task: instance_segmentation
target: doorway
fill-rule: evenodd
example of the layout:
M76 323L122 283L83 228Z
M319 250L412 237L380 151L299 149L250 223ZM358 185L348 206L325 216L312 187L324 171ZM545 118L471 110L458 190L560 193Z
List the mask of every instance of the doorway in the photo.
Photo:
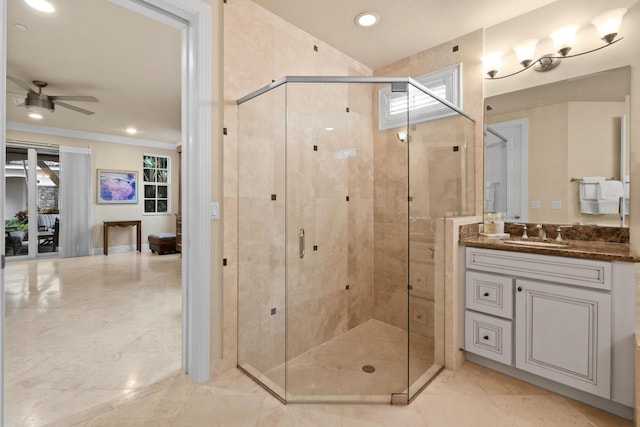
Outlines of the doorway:
M485 141L485 212L498 212L502 213L504 220L511 222L527 222L528 212L528 118L488 124Z
M200 214L209 211L210 200L221 196L222 172L221 144L217 137L213 146L211 140L212 123L220 127L220 114L212 115L212 105L220 105L221 89L217 81L212 88L211 77L212 69L221 69L221 57L220 46L212 43L212 35L221 33L221 4L214 7L207 2L200 0L112 0L116 3L165 22L181 22L183 35L182 74L182 131L184 168L182 175L183 218L186 222L183 226L182 278L183 324L182 366L194 381L203 382L209 377L210 347L214 357L221 355L222 323L217 321L215 329L211 331L211 302L215 298L214 321L221 320L222 272L218 263L211 263L211 254L221 259L222 239L218 238L213 243L210 238L212 226L209 216ZM3 112L0 118L0 160L4 161L7 123ZM0 102L6 103L6 62L0 63ZM6 0L0 0L0 33L7 34ZM4 355L4 293L0 292L1 325L0 330L0 348ZM4 415L4 390L0 387L0 416ZM6 58L6 44L1 44L0 57ZM222 236L222 226L220 222L214 228L218 236ZM0 285L4 289L4 274L0 274ZM4 191L4 179L0 179L0 189ZM217 174L211 180L211 169L215 169ZM4 200L0 200L0 210L4 211ZM209 344L213 337L213 347Z
M38 257L57 256L59 243L60 219L59 203L60 173L60 162L58 148L29 147L23 144L9 142L6 147L5 178L5 209L4 214L5 236L5 255L9 258L32 259Z

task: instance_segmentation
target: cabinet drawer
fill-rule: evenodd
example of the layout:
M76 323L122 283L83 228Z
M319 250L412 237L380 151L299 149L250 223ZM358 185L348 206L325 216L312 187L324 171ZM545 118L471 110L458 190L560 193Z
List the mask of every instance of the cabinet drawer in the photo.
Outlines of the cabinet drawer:
M546 255L468 247L466 251L466 267L477 270L507 274L512 274L516 276L598 289L611 290L612 286L612 268L610 262L604 261Z
M508 365L512 365L512 322L510 321L470 311L466 311L465 316L465 350L479 355Z
M512 319L513 313L513 279L509 277L495 275L471 271L466 271L466 308L510 319Z

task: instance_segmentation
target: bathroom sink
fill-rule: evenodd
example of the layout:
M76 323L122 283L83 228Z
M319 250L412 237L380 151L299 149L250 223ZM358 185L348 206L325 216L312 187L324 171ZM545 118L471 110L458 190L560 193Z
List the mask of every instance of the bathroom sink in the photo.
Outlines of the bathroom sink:
M568 244L549 242L544 241L526 240L507 240L503 242L506 244L524 246L540 247L559 248L565 248L569 246Z

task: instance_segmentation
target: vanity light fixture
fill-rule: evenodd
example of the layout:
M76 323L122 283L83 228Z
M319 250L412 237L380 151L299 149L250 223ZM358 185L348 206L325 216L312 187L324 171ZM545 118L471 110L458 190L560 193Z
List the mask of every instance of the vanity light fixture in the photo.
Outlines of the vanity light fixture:
M356 25L363 27L370 27L376 24L379 20L379 16L372 12L362 12L355 17L355 21Z
M543 72L556 68L560 63L564 59L580 56L597 51L620 41L622 38L616 38L624 15L628 9L620 8L605 12L595 17L591 22L596 28L605 45L591 50L569 55L575 41L576 34L579 29L579 25L571 25L562 27L551 33L550 37L553 41L557 53L546 54L535 59L535 48L539 40L535 39L528 39L514 47L515 54L523 68L513 73L496 78L500 65L502 52L492 52L482 57L485 72L489 75L489 79L501 79L518 74L532 67L537 71Z
M133 127L130 127L126 128L126 133L130 135L133 135L137 134L137 129Z
M25 3L31 7L39 11L47 13L52 13L56 10L55 9L52 3L46 0L25 0Z
M30 112L28 115L28 117L32 119L39 120L43 118L43 115L39 113L35 112Z

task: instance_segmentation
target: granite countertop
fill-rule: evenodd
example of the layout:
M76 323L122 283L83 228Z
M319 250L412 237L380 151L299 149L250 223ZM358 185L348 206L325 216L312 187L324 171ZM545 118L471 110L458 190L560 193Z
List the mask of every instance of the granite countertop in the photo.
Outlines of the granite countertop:
M460 241L460 244L467 246L531 253L589 259L616 261L640 262L640 257L633 247L627 243L596 242L573 240L564 240L560 242L556 242L550 239L546 242L564 245L559 247L523 246L507 243L510 241L515 241L522 240L518 238L498 239L479 236L465 238ZM527 240L530 242L540 241L534 238Z
M477 224L460 227L460 244L468 246L511 251L579 258L612 261L640 262L640 256L629 242L628 235L628 229L613 227L596 227L574 226L562 232L566 238L561 241L554 241L557 225L544 225L548 238L545 242L561 245L548 247L538 246L527 246L508 243L512 241L521 241L521 227L514 228L511 224L505 225L505 230L512 237L504 238L492 238L481 236L478 232ZM542 241L537 238L531 237L525 241L533 243Z

